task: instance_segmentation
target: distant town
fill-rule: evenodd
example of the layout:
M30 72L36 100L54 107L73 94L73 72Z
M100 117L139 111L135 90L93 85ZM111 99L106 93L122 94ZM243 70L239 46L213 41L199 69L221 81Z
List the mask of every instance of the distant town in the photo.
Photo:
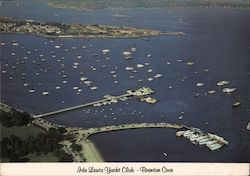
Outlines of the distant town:
M171 32L169 31L163 32L155 30L139 29L131 27L127 27L109 26L96 24L92 25L72 24L67 24L52 22L36 22L32 20L28 20L24 21L20 20L14 20L10 18L2 17L0 19L1 26L0 24L0 32L5 33L21 33L34 34L46 37L56 37L69 38L73 37L86 38L86 39L91 38L104 38L102 39L109 38L139 38L155 36L168 35L185 35L181 32Z

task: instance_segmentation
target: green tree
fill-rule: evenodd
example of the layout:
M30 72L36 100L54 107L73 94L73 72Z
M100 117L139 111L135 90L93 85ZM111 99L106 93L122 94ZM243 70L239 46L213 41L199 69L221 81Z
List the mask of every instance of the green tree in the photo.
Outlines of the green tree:
M67 132L66 128L64 127L59 127L58 130L61 134L62 132L62 134Z
M71 146L72 150L75 151L81 151L82 149L83 148L79 145L75 143L74 142Z

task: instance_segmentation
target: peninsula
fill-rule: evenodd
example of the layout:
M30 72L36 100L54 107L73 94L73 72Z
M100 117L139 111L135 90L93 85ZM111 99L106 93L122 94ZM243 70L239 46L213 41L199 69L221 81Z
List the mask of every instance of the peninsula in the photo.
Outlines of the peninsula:
M159 31L155 30L141 29L130 27L125 27L111 26L95 24L86 25L82 24L68 24L53 22L38 22L31 20L15 20L11 18L4 17L0 17L0 33L21 33L38 35L41 36L46 37L77 38L86 38L84 39L93 38L103 38L101 39L110 38L139 38L157 36L164 36L162 35L175 36L184 35L184 32Z

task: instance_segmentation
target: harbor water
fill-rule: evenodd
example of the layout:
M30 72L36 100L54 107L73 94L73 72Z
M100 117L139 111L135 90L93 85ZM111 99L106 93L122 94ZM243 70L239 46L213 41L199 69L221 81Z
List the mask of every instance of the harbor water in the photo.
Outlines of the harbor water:
M104 95L122 95L129 89L135 89L145 86L155 91L151 96L159 101L155 104L151 105L134 98L106 106L86 108L60 114L45 118L51 122L72 127L83 127L87 128L118 124L153 122L162 122L182 124L199 128L205 132L214 133L229 141L229 145L219 150L211 152L206 148L193 145L187 140L176 137L174 129L147 129L127 130L98 134L90 137L100 151L106 161L130 161L217 162L250 162L250 137L246 127L250 119L250 16L249 9L196 8L138 9L112 9L88 11L78 11L70 9L58 9L47 6L44 1L19 0L15 1L5 1L1 3L0 15L22 20L53 21L67 23L100 24L122 26L127 26L164 31L176 31L185 32L185 36L170 36L150 37L146 40L140 39L64 39L60 38L52 39L40 37L34 35L14 34L0 34L1 80L1 101L8 104L33 114L41 114L102 99ZM237 88L233 93L227 93L223 92L223 88ZM130 60L124 57L123 51L132 51ZM81 81L83 76L93 83L89 86ZM226 85L220 87L216 84L224 80L230 82ZM235 108L231 105L240 100L241 105ZM103 52L104 48L111 51ZM210 94L211 89L216 92ZM157 74L163 75L157 78Z

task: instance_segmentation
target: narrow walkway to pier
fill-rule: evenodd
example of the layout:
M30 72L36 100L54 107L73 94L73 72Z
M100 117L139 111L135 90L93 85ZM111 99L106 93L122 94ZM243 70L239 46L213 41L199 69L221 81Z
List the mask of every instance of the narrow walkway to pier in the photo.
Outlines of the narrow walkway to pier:
M43 114L37 115L33 116L35 117L39 117L40 118L53 115L65 112L74 110L90 106L94 106L96 104L106 102L112 100L121 98L125 97L129 97L133 95L134 94L123 94L125 95L117 96L112 99L107 98L93 102L88 103L84 104L71 107L55 111Z
M148 95L153 93L153 91L149 88L144 87L139 89L138 89L134 91L130 90L127 91L127 93L119 96L113 96L109 95L108 97L101 100L96 101L84 104L58 110L50 112L43 114L35 115L32 117L36 118L40 118L55 115L61 113L78 109L90 106L100 106L115 103L120 100L123 101L124 101L130 97L133 96L139 97L148 96Z

